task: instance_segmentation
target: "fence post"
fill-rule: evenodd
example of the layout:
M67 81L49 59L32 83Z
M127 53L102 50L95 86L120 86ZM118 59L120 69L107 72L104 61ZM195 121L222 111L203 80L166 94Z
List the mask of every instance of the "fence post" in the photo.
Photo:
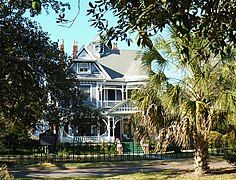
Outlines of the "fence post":
M74 138L73 139L73 145L72 143L73 147L73 151L71 152L73 152L72 157L72 162L74 162L75 149Z
M135 145L134 147L135 140L133 140L133 161L134 159L134 149Z

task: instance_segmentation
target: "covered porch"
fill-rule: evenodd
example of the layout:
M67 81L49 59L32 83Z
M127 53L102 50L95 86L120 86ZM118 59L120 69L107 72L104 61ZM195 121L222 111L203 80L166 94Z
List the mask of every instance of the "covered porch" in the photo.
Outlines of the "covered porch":
M129 127L128 128L124 125L130 115L135 113L140 112L138 109L131 100L125 100L121 102L114 106L106 112L104 114L106 118L107 119L102 119L105 125L105 129L106 129L104 133L100 134L100 127L103 125L101 124L97 127L91 127L91 131L93 131L97 134L93 136L79 136L73 135L72 130L70 127L68 132L65 132L64 129L60 129L59 140L62 142L82 142L80 143L89 142L99 143L106 142L114 142L117 138L121 141L126 140L130 138L130 133L127 131L131 131Z

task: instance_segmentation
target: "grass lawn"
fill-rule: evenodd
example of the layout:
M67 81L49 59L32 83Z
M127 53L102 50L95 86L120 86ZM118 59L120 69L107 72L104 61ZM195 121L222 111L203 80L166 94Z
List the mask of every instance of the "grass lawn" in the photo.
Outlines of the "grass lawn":
M39 172L44 171L48 173L53 173L52 176L46 178L45 175L44 179L51 179L53 180L58 179L62 180L73 179L81 179L83 180L88 179L88 180L92 179L96 180L101 179L105 180L116 179L126 180L163 179L178 179L185 180L183 179L192 180L198 179L207 180L211 180L220 179L218 180L236 179L236 167L231 166L226 163L221 157L212 157L210 160L212 167L209 174L200 177L196 176L193 172L193 160L188 158L187 159L157 160L134 161L118 162L111 162L89 163L69 163L53 164L49 163L26 165L15 165L9 168L12 170L16 169L21 172L31 173L32 169L36 170ZM32 177L28 176L28 178L14 178L20 180L26 180L37 179L37 176ZM73 176L69 173L78 173L79 175L75 174ZM96 172L101 171L101 174ZM57 174L59 171L59 175ZM86 172L86 174L82 173ZM40 179L44 177L42 176Z

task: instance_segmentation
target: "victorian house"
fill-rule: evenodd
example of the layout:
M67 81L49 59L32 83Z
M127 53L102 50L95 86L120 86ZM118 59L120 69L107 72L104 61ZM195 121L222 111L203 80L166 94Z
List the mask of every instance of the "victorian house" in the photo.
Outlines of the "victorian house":
M118 139L122 140L131 138L131 127L127 125L127 120L130 115L139 111L130 100L132 90L139 88L140 85L146 84L148 77L141 64L141 60L137 58L137 51L133 50L123 50L118 48L117 43L113 43L112 48L109 48L102 43L101 45L99 35L87 46L82 46L79 50L77 42L74 42L71 68L73 73L75 73L79 89L85 93L87 97L87 103L97 108L101 109L105 118L97 125L93 125L88 129L89 133L85 135L76 133L80 127L70 127L66 129L62 129L59 138L62 142L69 142L73 141L82 142L112 142ZM63 49L63 43L59 46Z

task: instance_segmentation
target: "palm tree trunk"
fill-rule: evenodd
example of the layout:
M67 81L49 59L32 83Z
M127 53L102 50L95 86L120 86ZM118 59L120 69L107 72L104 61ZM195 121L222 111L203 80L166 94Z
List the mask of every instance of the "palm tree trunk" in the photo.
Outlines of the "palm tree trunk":
M208 114L206 110L206 108L202 102L196 101L196 112L195 137L195 153L194 157L195 165L195 173L201 175L201 174L205 174L209 169L209 165L208 148L208 138L207 140L208 135L207 124L206 125L207 119L206 114Z
M208 149L208 145L207 141L204 140L204 137L199 136L196 142L194 158L195 164L195 173L200 175L203 174L207 173L210 167L209 166L209 162Z

